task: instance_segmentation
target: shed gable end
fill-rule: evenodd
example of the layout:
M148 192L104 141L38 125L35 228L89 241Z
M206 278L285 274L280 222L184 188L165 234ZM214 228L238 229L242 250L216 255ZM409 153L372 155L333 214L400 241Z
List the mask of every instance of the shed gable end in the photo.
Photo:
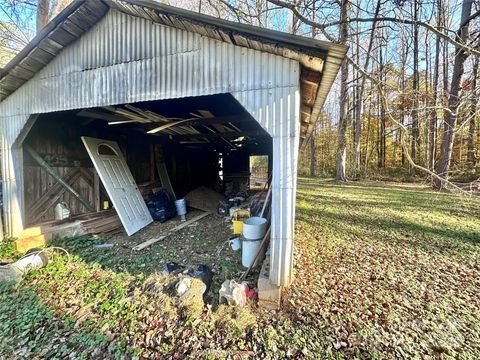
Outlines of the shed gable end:
M39 113L99 106L220 93L291 87L298 88L299 76L299 65L297 61L266 53L229 44L193 33L154 23L145 19L128 15L111 9L102 19L80 38L65 49L30 80L0 104L4 116Z

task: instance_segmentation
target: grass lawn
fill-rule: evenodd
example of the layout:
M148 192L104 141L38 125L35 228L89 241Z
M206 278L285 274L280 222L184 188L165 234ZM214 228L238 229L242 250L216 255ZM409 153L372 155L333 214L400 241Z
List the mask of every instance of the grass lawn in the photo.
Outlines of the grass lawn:
M92 243L104 241L80 238L55 242L71 251L72 256L58 256L45 269L31 273L19 284L0 283L0 358L118 358L122 357L175 358L193 357L202 358L259 358L451 358L480 359L480 201L429 191L416 185L373 183L354 183L339 185L331 181L304 178L299 180L297 203L295 282L286 292L281 312L273 313L251 306L240 310L223 307L198 307L194 302L180 301L171 295L171 280L151 272L157 265L159 271L169 252L157 252L131 262L124 272L115 266L115 258L109 258L108 252L92 248ZM4 248L3 257L16 256Z

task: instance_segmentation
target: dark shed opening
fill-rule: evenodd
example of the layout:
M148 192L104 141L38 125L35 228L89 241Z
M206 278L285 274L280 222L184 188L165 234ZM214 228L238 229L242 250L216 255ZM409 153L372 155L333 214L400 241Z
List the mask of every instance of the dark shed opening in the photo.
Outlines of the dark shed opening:
M253 155L267 155L271 160L272 140L268 134L230 94L215 95L126 104L105 107L40 114L23 144L32 149L83 197L97 212L112 206L81 140L82 135L117 142L139 189L146 200L152 195L152 189L161 185L156 163L159 157L163 158L176 198L181 198L194 189L204 186L224 194L248 184L250 175L249 158ZM89 209L63 187L56 184L55 179L33 159L29 152L24 149L25 193L26 224L30 225L55 220L54 207L60 202L65 202L73 215L89 213ZM149 134L148 132L165 124L174 120L180 124ZM186 119L193 119L182 123Z

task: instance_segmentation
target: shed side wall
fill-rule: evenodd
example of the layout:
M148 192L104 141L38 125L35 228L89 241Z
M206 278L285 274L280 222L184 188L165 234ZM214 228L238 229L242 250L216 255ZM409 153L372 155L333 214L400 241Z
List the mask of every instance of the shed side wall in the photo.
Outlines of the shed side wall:
M15 146L15 141L31 114L164 99L225 93L232 93L270 134L274 140L274 190L281 191L273 197L273 226L272 230L273 258L283 260L272 260L272 280L280 285L286 285L290 282L296 176L296 165L298 146L299 81L300 71L298 62L275 55L236 46L201 36L197 34L157 24L112 10L105 17L79 39L63 51L30 80L0 104L0 121L2 141L2 152L7 231L12 235L19 235L23 229L23 163L21 153Z

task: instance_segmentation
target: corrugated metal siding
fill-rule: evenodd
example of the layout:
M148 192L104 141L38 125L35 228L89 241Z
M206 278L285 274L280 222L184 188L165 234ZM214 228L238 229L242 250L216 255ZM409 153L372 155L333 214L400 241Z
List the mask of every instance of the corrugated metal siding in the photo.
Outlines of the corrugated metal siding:
M279 285L288 285L291 279L297 155L299 136L299 65L298 61L250 49L243 48L185 31L161 25L111 10L105 17L73 44L62 52L30 80L0 104L3 153L3 168L8 180L4 183L9 231L13 233L21 228L22 180L21 161L14 150L14 142L31 114L136 102L221 93L232 93L272 136L274 145L272 250L271 279Z
M290 285L293 274L293 248L295 214L297 171L300 125L299 117L300 107L300 98L297 86L272 89L253 90L232 94L273 137L273 165L272 188L272 220L270 268L270 278L274 283L284 286Z
M6 116L15 114L38 113L115 104L239 91L290 86L298 86L299 66L297 61L270 54L236 46L208 38L189 32L153 23L144 19L134 17L115 11L110 11L105 17L71 46L67 48L22 87L0 104L0 108Z

